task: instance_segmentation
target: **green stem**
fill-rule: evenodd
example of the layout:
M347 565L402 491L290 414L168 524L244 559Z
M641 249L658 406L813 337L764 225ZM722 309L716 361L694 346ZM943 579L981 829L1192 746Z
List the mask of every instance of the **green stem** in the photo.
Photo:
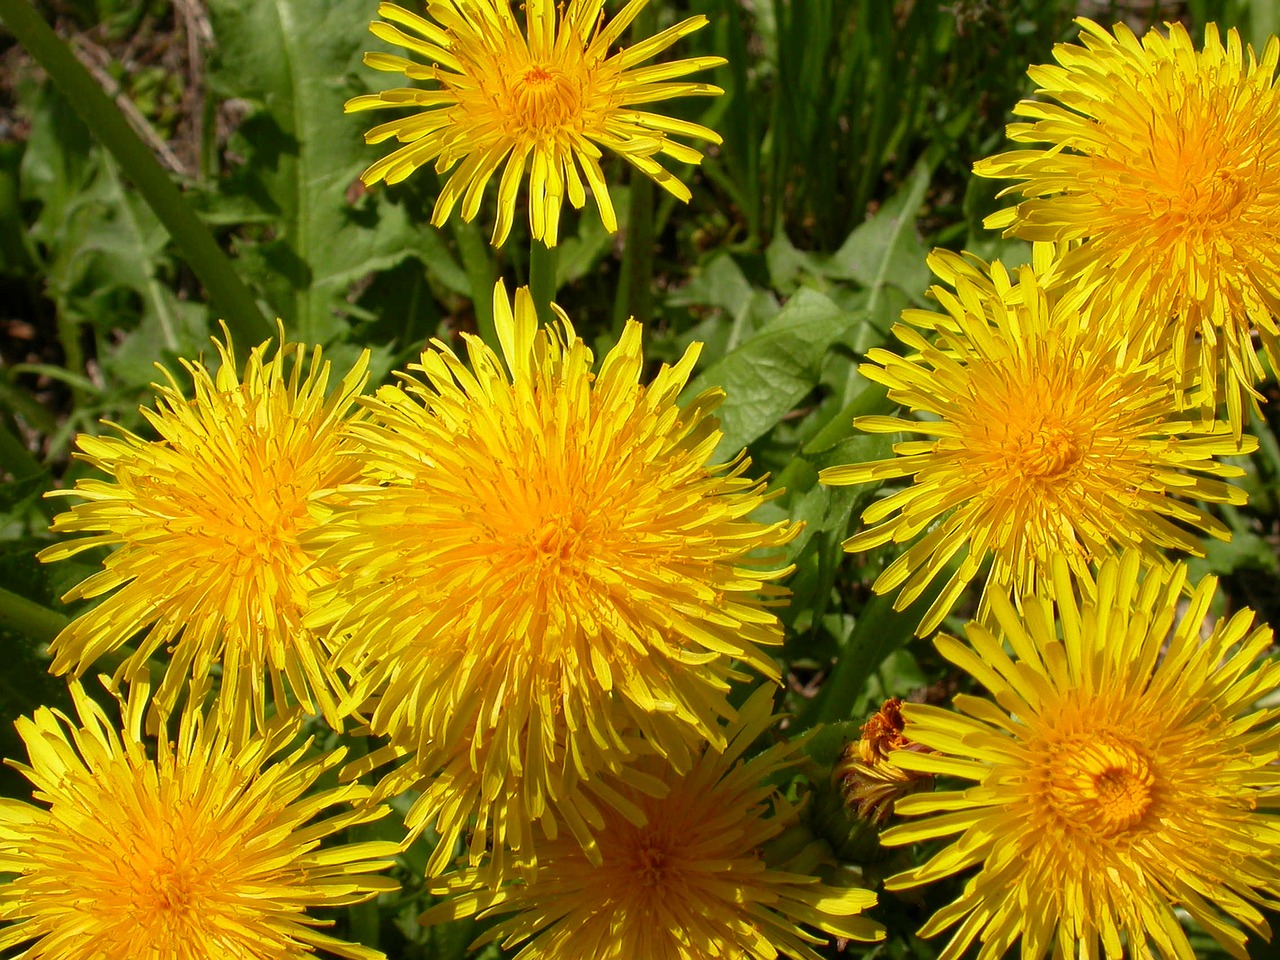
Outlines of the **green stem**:
M261 313L253 296L205 226L183 198L181 192L129 124L114 102L106 95L65 44L42 19L28 0L0 0L0 18L61 90L83 120L117 162L168 231L182 255L198 277L235 336L253 344L274 335L274 328Z
M547 247L541 240L531 239L530 244L529 271L529 287L540 321L545 324L551 322L552 316L550 305L554 301L557 290L557 250L553 247Z
M38 642L48 643L70 622L69 618L10 591L0 588L0 627L22 634Z
M651 306L650 287L653 270L655 184L649 177L632 168L629 189L629 208L620 285L615 303L614 316L614 335L620 336L626 320L631 317L646 323L650 318ZM656 12L652 6L646 6L637 16L632 26L633 37L646 38L656 33Z
M474 311L479 334L484 342L494 350L499 350L493 312L493 293L497 272L486 243L475 224L463 222L461 217L455 214L449 220L471 291Z
M615 333L620 333L623 325L629 317L645 322L649 320L652 307L650 289L653 270L654 217L654 183L646 176L634 170L629 190L629 220L623 256L622 285L615 313Z

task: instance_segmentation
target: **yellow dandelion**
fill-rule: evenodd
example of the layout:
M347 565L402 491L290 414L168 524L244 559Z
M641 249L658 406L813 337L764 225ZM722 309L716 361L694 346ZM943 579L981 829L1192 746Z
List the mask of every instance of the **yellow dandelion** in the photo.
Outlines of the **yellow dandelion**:
M16 724L30 756L30 766L14 764L33 784L35 804L0 798L0 872L17 875L0 886L0 937L0 954L25 944L24 960L93 960L131 958L258 960L302 956L318 950L353 960L380 960L381 952L342 941L318 929L330 923L307 915L307 909L350 905L400 888L394 880L370 875L387 868L399 845L378 841L322 847L320 842L348 827L378 819L386 810L366 805L368 788L355 785L313 789L342 760L342 751L316 757L309 741L299 744L297 723L277 719L252 740L233 738L188 706L175 741L161 737L152 754L141 732L144 698L135 687L122 708L123 730L74 682L71 690L79 722L46 707Z
M117 437L78 437L79 456L109 475L109 479L84 479L70 493L84 500L54 520L53 531L83 535L43 550L41 560L60 560L95 547L114 547L103 568L63 596L64 602L106 596L101 603L73 621L52 643L53 672L80 674L99 657L137 638L117 676L137 673L158 650L173 652L154 704L167 714L188 679L201 680L218 661L222 668L221 708L244 718L250 705L261 720L268 676L276 703L283 705L286 689L302 704L336 722L342 682L327 665L329 656L320 639L302 626L311 591L329 579L300 544L300 536L317 522L313 494L355 478L358 464L344 455L344 418L364 383L368 355L363 355L326 399L330 365L300 344L282 344L281 348L268 359L269 343L253 349L240 379L231 344L216 343L221 365L213 374L201 363L182 362L194 381L194 397L188 400L170 372L154 407L141 411L159 437L151 441L120 429Z
M799 826L800 805L788 801L766 781L796 767L802 756L797 743L776 743L744 763L742 754L771 727L772 691L762 687L749 699L728 731L726 752L704 751L685 775L654 757L644 761L644 769L669 787L662 800L633 791L629 798L645 811L645 823L638 826L614 811L606 812L600 842L603 863L592 863L577 844L565 837L548 843L537 881L486 890L476 870L463 869L436 882L432 892L449 896L420 919L425 924L478 915L485 919L511 914L492 925L472 947L498 941L506 949L525 942L517 960L740 960L772 960L778 956L821 960L811 946L827 942L801 924L841 937L866 941L883 937L883 927L860 914L876 903L875 893L853 885L822 881L814 872L835 865L820 843L795 845L791 832L809 835Z
M1050 558L1062 554L1073 571L1086 576L1090 565L1130 545L1158 558L1166 547L1203 555L1199 532L1228 540L1228 529L1196 502L1244 504L1246 493L1220 479L1243 475L1241 468L1215 461L1214 457L1256 450L1256 439L1248 435L1237 445L1225 424L1181 417L1172 388L1177 378L1164 352L1124 356L1122 347L1082 320L1080 291L1072 287L1057 297L1047 295L1030 266L1020 270L1015 282L996 261L982 284L955 270L956 292L933 288L947 315L910 311L903 318L938 331L937 343L930 343L919 330L899 324L894 333L914 353L904 358L884 349L873 349L859 371L889 387L889 397L925 417L862 417L854 425L867 432L922 434L925 438L896 443L894 459L824 469L821 482L838 485L911 479L910 485L869 506L861 516L867 527L844 543L846 551L862 551L890 543L912 543L874 582L879 594L902 588L893 605L900 611L919 598L950 562L957 565L918 627L921 637L935 629L990 557L989 583L1028 593L1047 571Z
M1041 595L1025 597L1021 616L1002 592L993 593L993 609L1013 655L984 626L968 625L969 646L944 635L935 640L940 653L985 686L992 699L960 694L953 710L906 704L906 734L938 754L898 751L892 759L908 769L960 779L957 789L899 800L896 813L922 819L890 829L881 841L898 845L958 837L924 864L887 880L888 890L910 888L977 867L955 902L937 912L920 932L925 937L957 927L939 960L976 954L981 960L1003 956L1020 937L1023 958L1150 956L1189 960L1195 955L1178 918L1185 913L1234 957L1246 960L1245 935L1233 921L1269 939L1270 931L1259 906L1273 907L1280 895L1280 817L1274 812L1280 795L1280 709L1254 707L1280 683L1280 661L1268 657L1273 632L1254 623L1249 609L1203 630L1216 584L1211 577L1199 583L1179 620L1187 580L1185 566L1150 569L1141 577L1141 554L1131 550L1102 564L1096 584L1076 598L1065 561L1056 561L1057 605Z
M1274 367L1280 352L1276 319L1280 310L1280 110L1280 89L1274 84L1280 41L1272 36L1259 62L1250 48L1245 54L1237 30L1229 30L1225 49L1214 24L1207 25L1204 49L1197 52L1181 24L1169 24L1167 37L1153 29L1140 42L1124 24L1115 25L1114 35L1088 19L1080 18L1082 45L1059 44L1053 52L1058 65L1033 66L1029 72L1046 101L1022 101L1014 111L1034 121L1009 125L1010 140L1050 146L1004 153L974 165L978 175L1021 181L1007 189L1027 199L987 219L987 225L1027 239L1079 242L1062 266L1067 279L1102 277L1113 292L1121 331L1143 343L1159 337L1171 320L1175 325L1174 352L1180 367L1197 337L1202 346L1199 363L1206 405L1225 394L1234 431L1241 432L1243 398L1264 374L1250 338L1251 327L1257 330Z
M600 164L603 148L613 151L680 200L689 201L690 190L658 161L663 156L680 163L700 164L702 153L673 138L684 137L720 144L720 136L702 125L635 108L674 97L722 94L717 86L680 79L691 73L724 64L722 57L704 56L655 65L639 66L708 22L705 16L690 17L628 48L609 52L649 0L631 0L606 24L601 0L549 0L525 0L525 31L518 26L509 0L426 0L427 19L392 3L380 3L373 35L422 57L426 64L384 53L366 53L367 66L431 82L430 88L398 88L349 100L346 110L417 107L420 112L376 126L365 135L369 144L395 138L404 145L369 167L361 177L366 184L400 182L424 164L433 163L438 174L453 170L436 201L431 223L442 226L460 200L462 220L470 221L477 215L486 184L501 167L493 244L504 244L515 218L516 196L526 168L529 172L529 220L532 236L554 247L564 200L581 210L589 184L606 230L617 231L617 222Z
M797 530L786 522L758 523L748 517L765 499L764 483L747 477L745 455L723 465L708 464L721 435L711 413L724 394L713 388L681 407L676 401L697 359L700 344L642 385L641 324L632 321L599 367L562 310L556 324L539 330L529 290L518 289L513 307L500 283L493 300L502 359L472 335L466 338L470 369L444 344L436 341L398 387L383 387L367 405L371 417L356 426L366 479L378 485L347 488L314 538L321 559L343 575L316 615L344 637L335 662L353 675L354 700L381 692L370 718L374 732L392 739L353 774L405 753L411 758L383 783L387 794L412 785L424 791L407 818L415 833L432 821L443 839L429 870L439 872L473 815L472 863L508 847L530 866L535 858L531 823L553 834L559 820L591 851L602 821L597 802L627 805L601 777L608 772L633 785L661 789L629 764L636 736L684 770L703 739L724 746L718 719L733 713L725 697L740 663L777 680L777 665L760 648L781 642L781 625L768 607L783 594L772 582L788 573L776 556Z

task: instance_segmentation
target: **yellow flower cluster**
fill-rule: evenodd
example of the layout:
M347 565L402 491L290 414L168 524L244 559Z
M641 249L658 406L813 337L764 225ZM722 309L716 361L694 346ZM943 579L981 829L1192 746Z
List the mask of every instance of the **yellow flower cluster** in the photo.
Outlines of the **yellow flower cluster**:
M1259 57L1211 28L1199 52L1179 25L1142 38L1081 19L1083 45L1060 45L1009 137L1050 146L981 161L978 174L1016 180L1023 200L987 223L1036 243L1032 263L1017 268L938 250L930 258L939 310L907 310L893 331L903 350L871 349L860 369L906 411L854 422L866 433L907 434L888 459L826 468L824 484L892 484L844 547L851 553L901 546L873 585L929 635L968 602L967 642L939 634L937 652L989 694L958 693L951 708L890 700L828 773L842 802L890 847L926 845L879 874L839 862L805 807L822 785L803 738L778 736L773 685L795 523L760 508L774 498L744 452L718 462L720 388L687 391L702 345L648 375L636 320L598 358L562 309L495 285L493 339L434 340L393 381L366 392L367 353L336 381L318 346L260 344L240 368L228 333L209 362L183 362L191 389L169 373L144 416L155 434L79 438L79 455L107 477L78 481L44 561L111 549L66 601L97 600L51 643L52 671L70 676L74 717L44 707L19 724L33 801L0 800L0 947L32 960L283 958L323 951L353 960L379 960L379 951L328 934L311 910L352 906L400 889L410 844L434 842L416 881L439 900L420 921L483 920L477 944L519 949L519 960L821 960L824 943L883 938L873 880L894 892L965 874L960 893L919 932L953 931L941 957L1060 956L1193 955L1184 917L1238 958L1280 895L1280 711L1270 633L1247 610L1213 621L1214 580L1193 584L1170 550L1203 555L1203 536L1230 539L1212 506L1245 504L1236 458L1257 448L1242 426L1263 371L1252 334L1273 366L1280 351L1280 138L1275 138L1277 39ZM671 97L720 91L682 78L723 62L713 56L640 67L706 22L695 16L622 50L615 45L649 0L629 0L607 21L602 0L527 0L521 26L509 0L426 0L425 17L383 2L372 32L421 59L369 53L368 65L431 84L356 97L347 109L417 107L367 134L403 144L363 174L393 184L429 162L445 175L432 220L472 219L500 167L494 243L508 238L526 169L532 237L554 245L564 199L581 209L589 185L607 229L617 226L599 161L605 146L682 200L690 193L657 159L701 160L675 136L719 143L711 130L635 108ZM79 678L108 654L116 669L91 690ZM348 727L370 746L354 757L331 745ZM405 829L372 835L395 800Z
M1213 622L1214 579L1193 586L1171 550L1204 556L1203 534L1229 540L1230 531L1205 505L1246 503L1235 458L1258 448L1242 426L1263 371L1253 336L1275 368L1280 304L1280 138L1276 138L1278 40L1273 37L1259 60L1231 30L1225 47L1212 24L1199 51L1178 23L1139 39L1122 24L1109 31L1081 17L1081 44L1059 44L1054 65L1031 68L1039 99L1019 103L1011 140L1048 146L1005 153L975 164L978 175L1015 180L1022 201L988 218L987 225L1033 242L1032 263L1015 269L940 250L930 257L940 311L908 309L893 332L905 350L872 349L860 369L911 415L862 417L854 425L870 433L906 435L889 459L827 468L820 479L836 485L890 482L893 487L864 511L862 529L844 543L850 553L903 544L873 585L919 619L917 635L933 634L975 581L984 584L964 641L939 634L936 649L989 695L957 694L952 709L920 703L902 704L902 745L848 768L856 804L904 819L879 836L885 846L932 844L933 854L887 878L885 889L897 892L963 874L961 893L921 928L922 937L952 931L940 958L1057 957L1194 956L1184 916L1233 957L1247 958L1246 932L1271 937L1262 911L1279 897L1280 714L1274 706L1280 663L1267 656L1273 634L1247 611ZM930 776L956 785L930 794L914 788Z

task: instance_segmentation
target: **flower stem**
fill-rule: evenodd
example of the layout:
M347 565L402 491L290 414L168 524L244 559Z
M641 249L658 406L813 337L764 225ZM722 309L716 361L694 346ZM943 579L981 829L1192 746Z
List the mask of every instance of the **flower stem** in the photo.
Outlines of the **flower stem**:
M650 286L653 270L654 214L654 190L652 180L634 170L629 190L629 214L620 285L614 311L614 333L619 336L627 319L634 318L644 322L650 318L651 307Z
M0 588L0 627L22 634L38 642L46 643L52 640L70 621L67 617L10 591Z
M632 167L630 174L628 214L621 277L614 308L614 336L620 336L626 320L632 317L645 323L649 320L652 307L650 292L653 264L655 189L652 179ZM631 27L635 37L649 37L656 31L656 14L652 6L646 6L637 16Z
M529 288L541 323L549 323L552 318L550 306L556 295L557 250L553 247L547 247L541 240L531 239L530 244L529 273Z
M252 293L247 288L224 253L146 145L133 130L114 102L106 95L65 44L44 21L28 0L0 0L0 18L61 90L87 126L112 155L172 237L181 254L202 283L234 335L254 344L273 335L275 330L260 311Z
M493 312L493 289L497 278L495 267L480 231L474 224L465 222L457 216L450 217L449 221L470 286L478 333L486 345L495 350L499 349Z

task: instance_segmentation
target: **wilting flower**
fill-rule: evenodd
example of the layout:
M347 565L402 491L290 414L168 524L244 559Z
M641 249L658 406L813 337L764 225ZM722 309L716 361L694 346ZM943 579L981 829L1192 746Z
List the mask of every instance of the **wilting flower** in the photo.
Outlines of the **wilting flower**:
M429 869L439 872L473 814L471 862L508 847L533 866L533 820L564 824L590 852L602 821L597 803L626 805L602 776L661 789L630 763L638 739L684 771L704 739L724 748L719 718L733 714L725 694L743 666L777 679L777 665L760 647L781 642L781 626L768 607L783 594L772 582L788 573L775 554L797 531L786 522L758 523L748 517L765 499L763 483L746 477L748 459L709 465L721 434L711 413L724 394L716 388L678 405L701 345L642 385L641 324L632 321L596 370L592 355L561 310L556 324L539 330L529 290L520 288L513 306L499 283L494 306L502 359L475 337L466 336L470 368L437 340L397 387L383 387L367 405L370 417L356 426L367 486L346 488L314 538L321 561L339 568L342 578L319 605L314 624L328 623L343 640L335 662L353 675L354 702L381 693L371 713L372 730L393 742L351 773L406 753L411 758L384 781L383 793L414 786L424 791L407 818L413 832L433 821L443 839Z
M1273 639L1269 627L1252 628L1253 612L1246 610L1203 631L1215 588L1212 577L1201 582L1178 620L1186 579L1185 565L1140 571L1140 554L1130 551L1101 565L1097 581L1078 598L1064 587L1055 604L1042 596L1026 597L1021 616L1003 592L992 592L992 607L1013 656L994 634L974 622L966 628L970 646L943 635L935 641L940 653L985 686L992 699L960 694L953 710L912 704L904 706L907 735L938 754L897 751L892 759L908 769L972 781L953 790L902 799L895 812L921 820L891 828L881 838L884 843L909 844L958 837L924 864L888 880L888 890L909 888L978 867L955 902L937 912L920 933L929 937L958 924L941 960L965 957L976 943L980 960L1002 956L1021 937L1021 957L1132 956L1193 957L1178 915L1184 911L1233 956L1246 960L1245 936L1228 917L1266 937L1271 934L1259 908L1280 898L1280 819L1274 811L1280 792L1280 708L1254 708L1280 681L1280 660L1262 659ZM1060 558L1053 574L1062 581L1070 575Z
M516 196L527 168L529 172L529 220L533 236L554 247L564 200L582 209L588 184L607 230L616 231L617 223L600 164L603 148L613 151L680 200L688 202L690 190L658 161L662 155L683 163L700 163L702 154L673 138L680 136L720 144L720 136L704 126L635 108L674 97L722 94L717 86L680 79L691 73L724 64L723 57L705 56L644 67L639 66L708 22L705 16L690 17L628 48L609 52L649 0L631 0L606 24L601 0L542 0L525 1L525 30L518 26L509 0L427 0L425 18L391 3L381 3L371 30L376 36L422 57L426 64L384 53L367 53L365 63L374 68L432 82L429 88L398 88L349 100L346 110L417 107L419 112L376 126L365 135L370 144L394 137L404 145L369 167L361 177L366 184L399 182L429 162L441 174L453 169L436 202L431 222L442 226L460 200L462 220L471 221L478 213L486 184L501 167L493 244L505 242L515 217Z
M1211 405L1225 393L1235 433L1241 432L1243 398L1264 375L1249 334L1256 327L1274 368L1280 355L1276 318L1280 311L1280 119L1280 88L1274 85L1280 42L1272 36L1260 62L1231 29L1224 49L1216 25L1208 24L1204 49L1197 52L1181 24L1170 24L1167 38L1153 29L1140 42L1123 23L1110 32L1081 17L1082 45L1059 44L1053 53L1058 64L1030 68L1041 99L1021 102L1014 111L1034 121L1009 125L1013 141L1049 145L1001 154L976 164L978 175L1020 181L1007 189L1027 199L987 219L987 225L1027 239L1079 242L1062 264L1065 282L1103 281L1111 293L1111 326L1141 345L1161 339L1172 321L1176 364L1195 363L1190 347L1199 340L1199 370L1205 405Z
M892 815L896 801L931 784L932 777L899 767L891 758L894 751L921 748L905 735L901 699L894 697L885 701L879 711L864 724L860 739L848 745L833 768L832 776L847 808L861 819L877 826L883 824Z
M862 515L867 527L843 544L849 552L914 541L874 582L877 593L902 588L893 606L901 610L917 600L953 559L958 563L920 623L919 636L936 628L989 557L989 583L1028 593L1046 574L1050 559L1061 554L1075 573L1087 577L1089 565L1132 545L1158 559L1166 547L1203 554L1197 530L1227 540L1227 528L1194 501L1244 504L1245 492L1217 478L1241 476L1241 468L1214 461L1214 456L1252 452L1257 441L1249 435L1237 444L1225 424L1180 416L1171 387L1179 378L1164 352L1133 353L1082 319L1081 290L1071 289L1047 296L1031 267L1021 269L1015 283L997 261L981 284L943 257L940 263L956 281L956 293L934 288L948 315L909 311L903 318L938 331L936 344L906 324L895 327L895 335L915 353L905 357L877 348L859 369L867 377L888 386L891 398L928 418L862 417L854 424L865 432L922 434L927 438L894 444L894 459L827 468L821 482L840 485L911 478L911 485L869 506Z
M16 874L0 888L0 953L27 944L25 960L99 960L103 958L145 958L253 960L309 954L318 949L354 960L379 960L381 952L337 939L317 929L328 923L307 915L306 910L351 905L400 887L394 880L369 875L387 868L399 845L378 841L321 847L321 841L349 827L374 820L387 811L367 805L368 788L356 785L315 789L319 780L342 760L342 751L317 757L309 742L297 742L297 724L278 718L250 740L227 734L189 705L183 713L175 742L161 736L151 757L141 729L144 699L135 687L123 711L123 730L74 682L71 690L79 722L45 707L16 725L30 755L30 766L14 765L33 783L35 804L0 798L0 873Z
M627 797L645 812L640 825L609 809L600 836L601 863L592 862L570 837L546 842L538 879L486 890L476 869L465 869L436 881L432 892L450 896L421 918L427 924L476 915L486 918L508 915L491 926L474 946L499 941L506 949L525 941L520 960L702 960L788 957L820 960L809 944L824 943L802 924L845 938L874 941L884 935L880 924L859 915L877 902L873 891L824 881L814 874L814 868L835 865L814 846L792 851L786 832L795 827L801 810L765 781L798 764L801 754L797 743L776 743L744 763L741 756L771 725L772 692L762 687L748 701L725 733L729 744L724 753L706 749L686 774L678 774L657 757L643 760L643 768L669 788L662 800L630 790Z
M269 343L254 348L239 379L231 342L216 344L221 364L214 375L201 363L182 362L193 379L194 397L188 400L170 373L154 408L141 411L159 437L151 441L120 429L118 437L79 436L80 456L109 475L109 479L82 479L70 493L84 500L54 520L53 531L84 535L43 550L41 560L60 560L100 546L119 548L105 558L104 567L65 595L64 601L107 597L67 626L52 643L53 671L81 673L99 657L137 638L119 671L137 673L158 650L173 652L154 705L169 713L188 677L198 682L220 661L222 669L221 709L245 717L249 706L262 718L268 677L277 704L283 704L286 690L304 705L336 722L341 685L321 640L302 626L311 591L329 579L298 542L316 520L312 494L357 477L358 463L340 454L346 444L344 417L364 383L367 358L364 354L327 399L329 364L300 344L285 344L268 360Z

